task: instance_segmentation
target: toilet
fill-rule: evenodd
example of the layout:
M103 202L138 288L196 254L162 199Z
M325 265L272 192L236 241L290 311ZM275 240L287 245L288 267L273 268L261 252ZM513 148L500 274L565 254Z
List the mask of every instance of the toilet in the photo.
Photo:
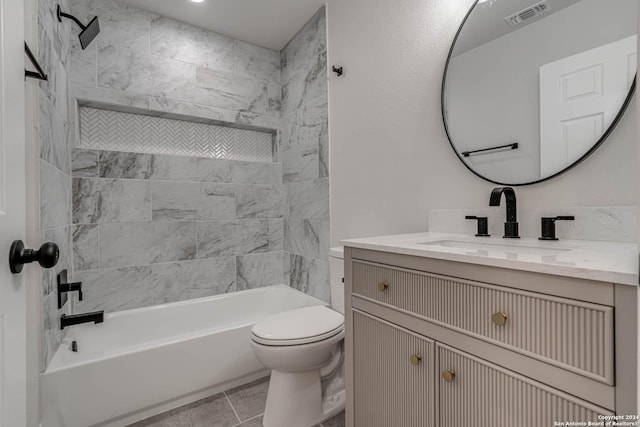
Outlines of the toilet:
M344 303L343 264L343 248L330 249L331 293L331 307L320 305L291 310L274 315L254 325L251 332L251 343L255 356L268 368L272 370L263 420L264 427L307 427L312 426L344 410L345 396L343 375Z

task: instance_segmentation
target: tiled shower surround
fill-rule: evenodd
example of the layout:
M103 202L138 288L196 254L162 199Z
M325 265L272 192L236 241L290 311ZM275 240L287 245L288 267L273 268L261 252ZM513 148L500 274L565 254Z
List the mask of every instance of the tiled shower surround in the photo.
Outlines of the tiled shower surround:
M283 181L287 197L288 209L284 223L284 250L290 254L289 259L290 285L327 301L330 299L328 254L329 250L329 179L328 150L328 97L327 84L326 25L325 8L319 11L289 43L281 53L282 75L282 100L283 130L282 135Z
M94 309L119 310L274 284L285 283L328 301L329 297L328 259L329 219L325 10L321 9L279 53L136 9L113 0L72 0L61 4L84 22L98 14L102 32L84 52L77 43L77 29L69 23L57 24L54 1L40 0L40 56L52 78L43 88L41 97L42 187L42 219L44 239L56 241L62 247L59 268L69 268L74 280L82 280L85 291L84 302L74 304L75 313ZM204 123L210 122L278 132L274 162L251 162L91 149L73 149L73 173L70 147L77 147L75 102L91 108L102 108ZM64 334L58 330L60 311L55 308L55 273L45 276L44 323L44 367L48 364Z
M43 322L42 369L48 364L63 335L59 328L59 318L63 311L57 310L56 274L65 268L71 270L71 243L70 239L71 219L71 167L69 137L68 71L71 34L71 25L58 25L55 15L56 4L60 3L63 8L69 7L68 1L38 0L38 36L37 57L49 79L41 83L38 91L39 113L38 125L40 149L41 217L42 241L55 241L60 249L60 258L55 268L43 271L42 316ZM64 311L69 312L68 304Z
M200 158L73 149L73 256L76 280L84 282L85 298L75 306L82 311L97 310L115 311L282 283L284 275L283 222L284 197L279 164L234 161Z

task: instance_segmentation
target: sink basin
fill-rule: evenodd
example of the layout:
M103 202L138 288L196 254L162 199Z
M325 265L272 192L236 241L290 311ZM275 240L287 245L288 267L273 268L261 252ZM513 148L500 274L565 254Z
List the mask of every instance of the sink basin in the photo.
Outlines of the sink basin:
M453 248L471 250L476 250L494 252L524 254L542 256L554 255L571 250L570 248L536 246L523 244L512 244L493 242L473 242L461 240L438 240L418 243L422 245L439 246L445 248Z

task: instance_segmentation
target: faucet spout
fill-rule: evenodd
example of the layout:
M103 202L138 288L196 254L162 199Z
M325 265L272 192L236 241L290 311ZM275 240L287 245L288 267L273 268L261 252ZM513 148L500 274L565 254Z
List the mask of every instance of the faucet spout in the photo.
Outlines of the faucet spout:
M502 194L505 194L506 206L505 238L519 238L517 218L516 197L514 189L510 187L497 187L491 191L489 206L500 206Z
M67 315L63 314L60 319L60 329L74 325L85 323L92 322L96 324L104 322L104 311L96 311L92 312L72 315Z

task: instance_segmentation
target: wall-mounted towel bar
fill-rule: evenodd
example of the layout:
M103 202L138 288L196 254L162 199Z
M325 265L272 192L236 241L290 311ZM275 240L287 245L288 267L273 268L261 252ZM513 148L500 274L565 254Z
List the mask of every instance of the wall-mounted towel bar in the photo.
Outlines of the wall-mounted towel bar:
M502 149L507 148L509 148L513 150L518 149L518 143L510 143L512 144L507 144L505 145L475 150L469 151L465 151L461 153L463 157L468 157L472 154L480 153L490 151Z
M25 76L31 78L47 81L49 77L45 73L35 57L28 46L26 41L24 45L25 47L25 52L31 63L36 68L37 72L31 71L25 69Z

